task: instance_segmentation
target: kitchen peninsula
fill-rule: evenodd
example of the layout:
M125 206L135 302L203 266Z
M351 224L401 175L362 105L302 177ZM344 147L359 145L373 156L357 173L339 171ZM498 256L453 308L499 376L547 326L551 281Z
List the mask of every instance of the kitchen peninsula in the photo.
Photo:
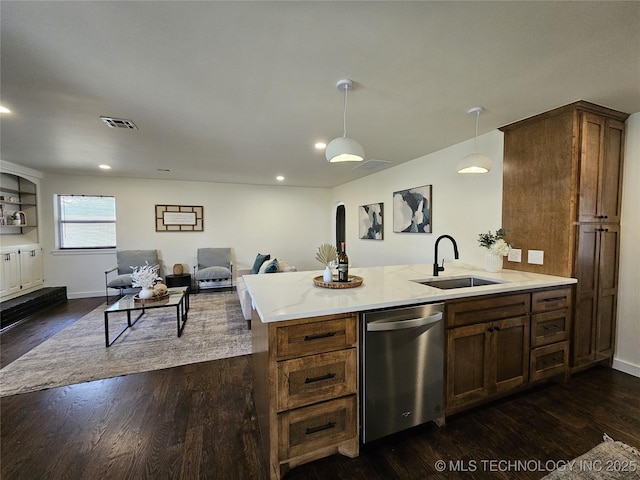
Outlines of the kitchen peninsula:
M352 268L349 273L363 278L363 284L357 288L327 289L315 286L312 280L323 272L316 271L291 272L273 275L251 275L243 277L254 304L252 319L253 367L255 402L271 478L278 479L295 466L336 453L354 457L359 454L359 313L368 311L437 302L445 303L445 390L442 394L447 415L524 388L530 383L556 376L567 378L572 289L576 279L506 270L491 273L454 261L437 277L433 277L432 265L411 265ZM471 276L497 282L489 285L443 289L419 283L423 281Z

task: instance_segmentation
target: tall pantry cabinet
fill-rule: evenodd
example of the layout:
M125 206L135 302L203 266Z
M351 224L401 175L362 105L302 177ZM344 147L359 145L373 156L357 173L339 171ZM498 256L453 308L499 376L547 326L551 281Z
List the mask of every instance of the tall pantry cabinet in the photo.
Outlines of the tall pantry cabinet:
M504 133L503 185L503 226L508 232L507 240L522 251L522 262L506 262L505 268L544 274L574 277L578 279L575 295L571 348L572 372L600 362L610 363L613 357L615 336L622 174L626 114L587 102L580 101L500 128ZM527 263L529 250L543 250L543 265Z

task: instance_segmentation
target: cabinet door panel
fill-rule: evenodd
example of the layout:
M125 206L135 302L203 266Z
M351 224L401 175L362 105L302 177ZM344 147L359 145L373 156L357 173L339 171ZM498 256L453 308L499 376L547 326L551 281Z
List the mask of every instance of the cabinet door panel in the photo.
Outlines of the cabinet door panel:
M622 185L622 171L624 144L624 135L625 127L624 123L614 120L607 120L605 126L605 144L603 164L601 170L601 189L599 214L604 217L607 222L619 223L620 217L622 198L621 183Z
M604 156L604 144L605 120L601 117L583 112L581 126L581 143L580 162L579 185L579 221L583 222L598 221L598 214L599 180L600 176L599 169L602 163Z
M493 347L492 351L495 356L495 391L499 392L513 388L524 383L528 380L529 360L528 356L529 348L529 316L521 316L521 317L492 322L491 326Z
M487 331L488 325L485 323L452 329L447 332L448 339L447 374L447 409L451 412L460 406L482 398L488 394L489 378L488 364L490 344L490 338Z
M590 363L594 360L595 340L595 325L597 313L597 300L598 270L601 225L578 225L577 244L577 251L575 273L578 283L576 289L576 305L573 334L572 364L574 367Z
M4 297L4 296L16 293L20 291L20 270L18 252L14 251L12 252L3 252L1 260L2 262L2 270L0 280L0 296Z

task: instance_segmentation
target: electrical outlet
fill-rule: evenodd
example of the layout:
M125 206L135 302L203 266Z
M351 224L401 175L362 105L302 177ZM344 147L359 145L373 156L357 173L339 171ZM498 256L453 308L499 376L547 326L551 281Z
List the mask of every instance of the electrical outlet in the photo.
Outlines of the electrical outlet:
M540 250L529 250L528 253L528 263L531 264L543 265L543 262L544 252Z
M513 262L521 262L521 256L522 250L520 249L510 249L507 257L508 261Z

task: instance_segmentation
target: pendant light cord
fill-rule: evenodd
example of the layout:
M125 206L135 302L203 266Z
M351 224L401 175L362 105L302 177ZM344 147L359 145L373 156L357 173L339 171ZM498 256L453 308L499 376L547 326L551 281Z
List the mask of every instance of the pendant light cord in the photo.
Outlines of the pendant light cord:
M477 153L477 145L478 129L478 125L480 112L479 110L476 114L475 134L474 141L474 153Z
M344 102L343 123L343 137L346 137L347 129L346 125L347 117L347 100L348 88L345 84L345 97Z

